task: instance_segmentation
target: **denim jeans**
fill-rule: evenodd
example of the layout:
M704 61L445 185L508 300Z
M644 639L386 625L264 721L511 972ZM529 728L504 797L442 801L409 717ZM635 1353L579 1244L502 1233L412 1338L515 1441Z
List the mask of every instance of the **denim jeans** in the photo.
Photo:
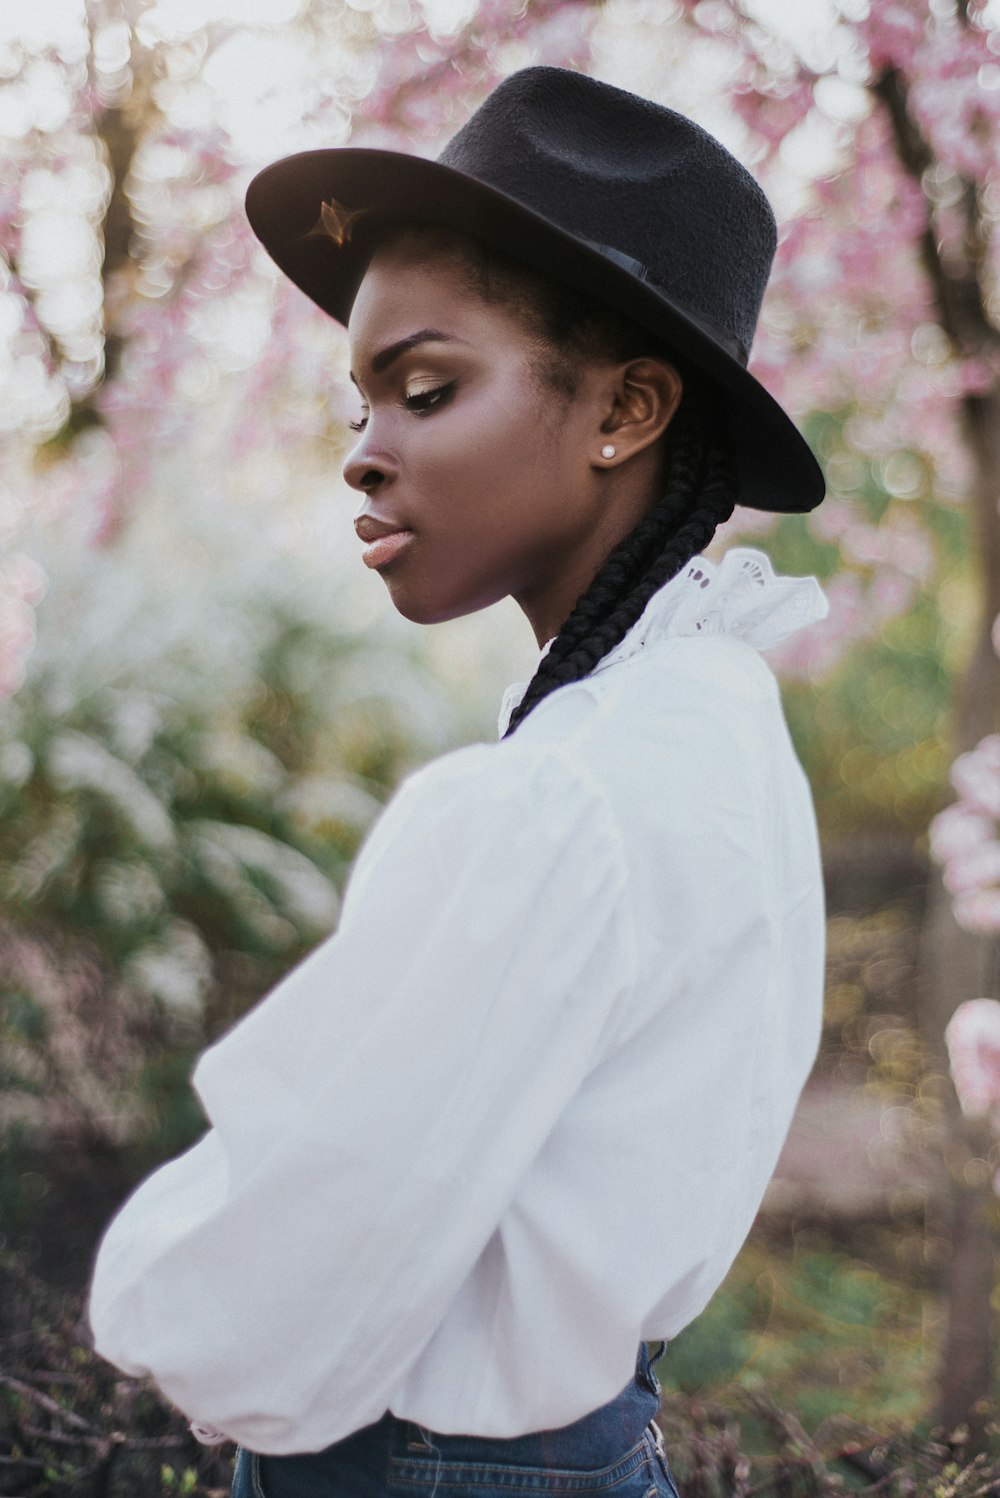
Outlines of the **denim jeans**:
M633 1379L612 1401L565 1427L508 1438L436 1433L386 1411L382 1418L316 1453L284 1456L262 1455L238 1448L232 1498L502 1498L523 1498L527 1495L570 1495L579 1498L678 1498L654 1418L659 1406L660 1388L647 1342L641 1342Z

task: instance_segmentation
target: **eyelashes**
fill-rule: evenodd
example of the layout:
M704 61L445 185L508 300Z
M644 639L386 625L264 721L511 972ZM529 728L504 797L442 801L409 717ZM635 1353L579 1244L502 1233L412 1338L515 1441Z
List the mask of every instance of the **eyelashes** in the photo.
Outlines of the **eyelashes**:
M429 390L421 391L404 397L401 404L405 409L419 415L429 412L446 403L455 389L455 380ZM367 424L367 416L356 421L352 420L347 423L350 429L356 432L363 432Z

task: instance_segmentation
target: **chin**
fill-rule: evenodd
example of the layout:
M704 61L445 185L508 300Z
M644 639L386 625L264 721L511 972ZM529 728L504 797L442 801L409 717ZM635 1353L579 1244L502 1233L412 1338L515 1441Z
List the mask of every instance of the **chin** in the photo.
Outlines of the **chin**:
M504 592L492 592L450 599L423 595L403 588L394 589L390 583L389 588L391 600L397 612L411 622L423 625L437 624L472 614L490 606L508 595Z

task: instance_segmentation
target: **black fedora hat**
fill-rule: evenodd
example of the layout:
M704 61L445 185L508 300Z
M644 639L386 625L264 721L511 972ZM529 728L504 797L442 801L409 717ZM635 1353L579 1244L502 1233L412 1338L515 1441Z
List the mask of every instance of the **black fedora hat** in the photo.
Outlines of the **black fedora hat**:
M764 193L746 169L709 133L673 110L568 69L536 65L510 75L488 97L435 160L387 150L345 147L309 151L284 158L258 173L248 186L246 205L250 225L278 266L323 309L345 325L369 260L388 224L432 222L463 231L630 316L710 378L719 391L738 457L742 504L767 511L808 512L823 500L825 483L815 457L787 415L745 367L776 245L775 219Z

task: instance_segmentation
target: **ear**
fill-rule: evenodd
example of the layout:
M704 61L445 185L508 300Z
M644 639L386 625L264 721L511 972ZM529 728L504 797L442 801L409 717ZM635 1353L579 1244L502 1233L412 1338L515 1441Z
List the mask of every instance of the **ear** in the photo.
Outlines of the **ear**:
M683 383L677 370L665 360L643 357L617 366L610 371L605 391L605 417L594 436L592 465L599 468L615 467L654 445L665 432L676 412L683 393Z

